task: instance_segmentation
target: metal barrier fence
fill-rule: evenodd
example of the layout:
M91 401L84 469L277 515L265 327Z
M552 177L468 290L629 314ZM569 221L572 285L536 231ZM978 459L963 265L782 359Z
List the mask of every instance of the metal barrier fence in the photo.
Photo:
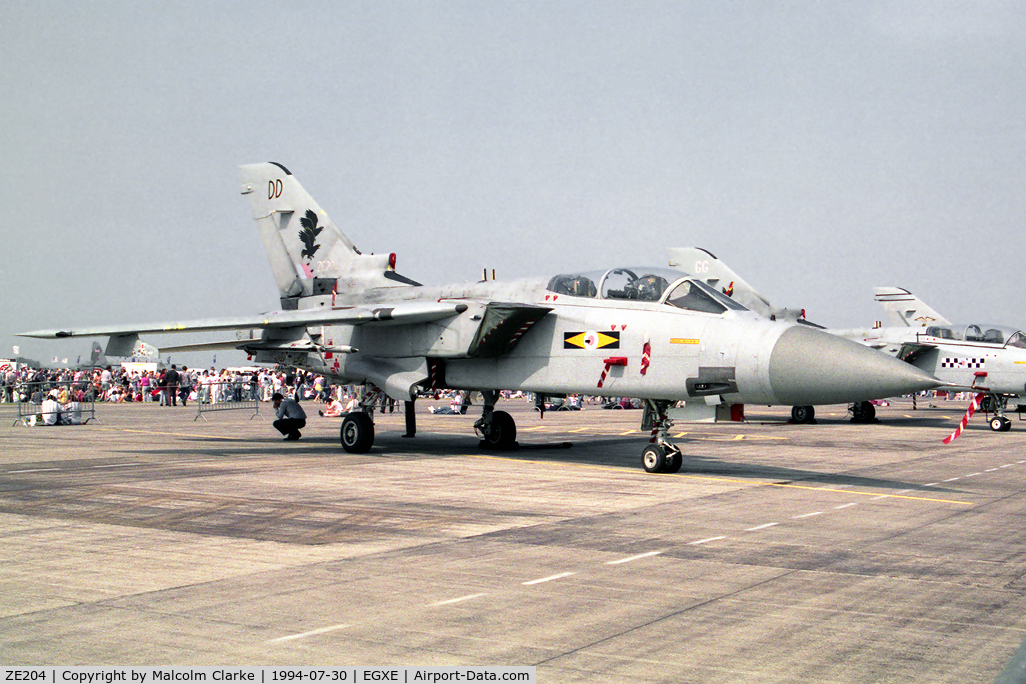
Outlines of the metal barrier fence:
M12 395L18 411L12 426L53 425L74 425L85 424L92 420L99 422L95 415L95 403L101 391L88 382L59 381L34 383L20 383L14 387Z
M194 387L196 394L194 401L197 407L197 413L194 421L202 417L206 421L205 413L229 410L239 410L250 409L254 411L250 419L257 417L260 413L258 397L253 385L248 383L220 382L206 384L201 384Z

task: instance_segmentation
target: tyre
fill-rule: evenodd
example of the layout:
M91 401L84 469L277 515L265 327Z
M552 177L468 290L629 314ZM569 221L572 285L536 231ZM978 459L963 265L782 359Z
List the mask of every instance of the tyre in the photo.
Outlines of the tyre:
M487 444L496 448L509 448L516 442L516 425L514 419L506 411L493 411L491 422L484 434L484 438Z
M1002 432L1009 431L1011 427L1011 421L1005 417L999 416L994 416L990 421L990 426L993 431Z
M667 461L663 472L668 473L677 473L681 469L683 460L682 455L679 451L673 450L667 456Z
M815 411L813 406L794 406L791 413L793 422L799 424L805 424L813 422L815 415Z
M372 419L365 413L361 412L348 414L343 420L340 433L340 439L343 449L349 453L365 453L369 451L374 442L374 427Z
M663 447L655 444L650 444L644 450L642 456L642 461L644 469L650 473L660 473L665 471L667 464L666 450Z
M853 415L852 422L857 423L868 423L874 420L875 416L875 409L874 405L866 401L855 403L852 408L852 413Z

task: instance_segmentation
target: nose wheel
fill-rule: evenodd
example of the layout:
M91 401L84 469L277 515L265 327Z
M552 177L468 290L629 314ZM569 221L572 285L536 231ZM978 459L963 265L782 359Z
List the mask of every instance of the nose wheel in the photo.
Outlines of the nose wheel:
M998 432L1006 432L1011 430L1011 420L1004 416L995 416L990 421L990 426L993 431Z
M680 448L670 440L670 430L674 424L667 414L669 402L646 400L646 414L651 415L651 423L647 423L643 416L642 429L651 424L651 437L650 442L642 452L642 466L648 473L676 473L681 469L683 458Z
M874 405L866 400L852 405L851 410L853 423L858 423L862 424L874 422L876 413Z
M791 412L792 422L799 424L815 424L815 410L813 406L794 406Z
M644 450L642 456L642 464L645 470L650 473L675 473L679 471L682 465L682 455L677 447L658 444L650 444Z

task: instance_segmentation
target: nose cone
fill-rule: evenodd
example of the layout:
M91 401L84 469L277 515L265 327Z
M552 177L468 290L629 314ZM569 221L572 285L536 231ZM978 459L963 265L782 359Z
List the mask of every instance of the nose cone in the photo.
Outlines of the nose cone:
M770 358L768 376L773 393L782 405L816 405L853 402L904 395L942 385L941 381L916 367L855 342L802 325L796 325L785 331L774 345Z

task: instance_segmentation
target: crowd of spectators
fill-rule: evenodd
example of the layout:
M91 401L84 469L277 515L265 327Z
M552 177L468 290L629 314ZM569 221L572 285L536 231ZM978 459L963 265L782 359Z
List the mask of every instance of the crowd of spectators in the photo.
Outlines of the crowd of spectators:
M301 401L313 401L326 404L319 414L331 417L358 410L364 395L362 386L333 385L322 375L301 370L209 368L194 369L173 364L170 368L148 371L115 366L82 370L62 369L6 369L0 373L0 403L25 402L42 407L46 400L58 403L60 416L79 416L81 403L104 402L118 403L156 402L163 406L187 406L190 401L210 404L247 401L269 402L275 393ZM601 404L602 408L636 408L638 403L617 398L569 396L565 399L552 399L539 406L539 397L523 392L502 391L502 399L526 398L535 400L536 410L579 410L583 403ZM421 397L450 402L449 406L431 407L433 413L466 414L470 403L471 393L454 390L423 391ZM395 411L395 402L382 394L376 399L381 411ZM40 411L46 424L55 424L52 414L59 411L49 404L50 411Z

